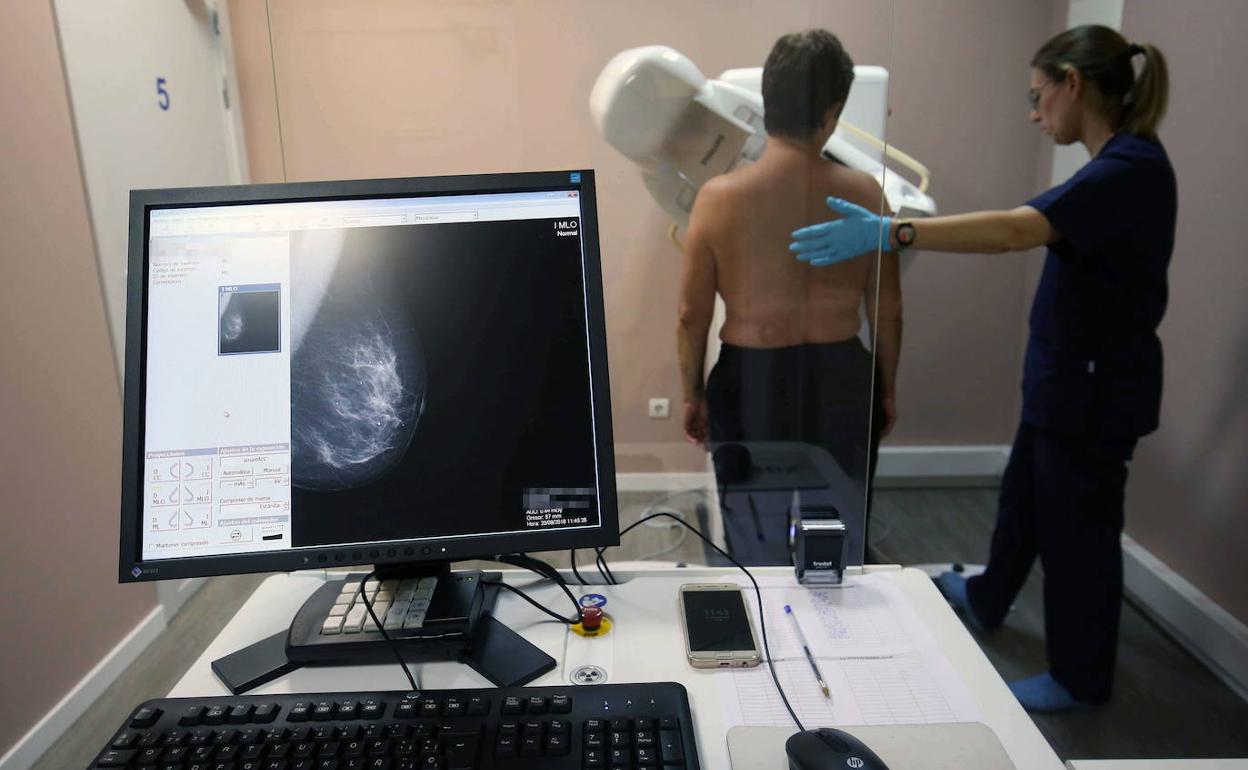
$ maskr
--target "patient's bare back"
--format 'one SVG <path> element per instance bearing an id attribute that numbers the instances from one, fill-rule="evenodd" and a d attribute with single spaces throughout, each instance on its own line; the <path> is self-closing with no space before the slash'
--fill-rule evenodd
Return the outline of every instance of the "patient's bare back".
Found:
<path id="1" fill-rule="evenodd" d="M 746 347 L 779 347 L 810 343 L 828 343 L 853 338 L 859 331 L 859 307 L 872 272 L 874 254 L 824 267 L 813 267 L 794 258 L 788 247 L 793 229 L 835 218 L 824 203 L 829 195 L 844 198 L 876 212 L 881 206 L 879 187 L 870 176 L 829 161 L 802 157 L 765 157 L 754 165 L 711 180 L 701 189 L 694 207 L 715 257 L 717 290 L 726 304 L 726 320 L 720 335 L 724 342 Z"/>

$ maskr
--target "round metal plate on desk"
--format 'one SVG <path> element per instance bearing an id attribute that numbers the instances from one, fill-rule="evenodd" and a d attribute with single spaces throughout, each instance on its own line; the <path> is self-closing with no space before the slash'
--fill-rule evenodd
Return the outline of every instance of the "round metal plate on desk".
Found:
<path id="1" fill-rule="evenodd" d="M 589 685 L 606 683 L 608 679 L 606 670 L 596 665 L 582 665 L 573 670 L 570 676 L 570 681 L 576 685 Z"/>

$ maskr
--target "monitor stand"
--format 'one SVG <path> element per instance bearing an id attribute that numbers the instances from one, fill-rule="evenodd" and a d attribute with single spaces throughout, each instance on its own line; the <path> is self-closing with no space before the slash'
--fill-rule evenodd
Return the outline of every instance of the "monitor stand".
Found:
<path id="1" fill-rule="evenodd" d="M 391 607 L 407 599 L 410 592 L 420 595 L 407 610 L 406 628 L 380 615 L 385 594 L 372 599 L 378 615 L 405 662 L 459 661 L 468 665 L 496 686 L 520 686 L 553 669 L 557 661 L 493 617 L 500 588 L 487 583 L 501 579 L 499 572 L 451 571 L 447 561 L 388 566 L 377 570 L 377 580 L 390 590 Z M 233 694 L 240 694 L 305 665 L 397 664 L 393 646 L 377 631 L 365 612 L 365 630 L 324 633 L 324 626 L 340 596 L 351 595 L 358 605 L 358 587 L 364 572 L 325 582 L 304 602 L 288 629 L 213 662 L 212 669 Z M 370 578 L 367 589 L 375 592 L 379 584 Z"/>

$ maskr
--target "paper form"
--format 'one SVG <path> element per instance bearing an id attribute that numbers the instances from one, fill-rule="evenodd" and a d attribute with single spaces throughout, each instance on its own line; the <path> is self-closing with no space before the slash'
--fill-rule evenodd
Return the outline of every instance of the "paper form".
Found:
<path id="1" fill-rule="evenodd" d="M 791 578 L 770 578 L 759 582 L 766 612 L 766 628 L 776 670 L 787 696 L 805 726 L 912 724 L 982 720 L 966 688 L 895 583 L 878 574 L 852 578 L 840 587 L 812 588 L 796 585 Z M 726 725 L 791 725 L 790 718 L 774 686 L 766 663 L 753 669 L 735 669 L 716 673 Z M 824 698 L 782 609 L 789 603 L 808 638 L 832 698 Z M 756 601 L 749 601 L 752 613 L 757 614 Z M 753 592 L 747 588 L 746 599 L 753 599 Z"/>

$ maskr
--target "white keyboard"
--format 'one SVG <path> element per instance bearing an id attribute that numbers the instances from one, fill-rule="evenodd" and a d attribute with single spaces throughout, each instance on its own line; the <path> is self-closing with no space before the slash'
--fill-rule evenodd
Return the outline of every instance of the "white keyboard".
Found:
<path id="1" fill-rule="evenodd" d="M 364 591 L 376 615 L 387 632 L 422 628 L 437 584 L 437 578 L 432 576 L 399 580 L 369 581 Z M 352 580 L 345 583 L 321 626 L 321 635 L 354 634 L 378 630 L 360 597 L 359 581 Z"/>

